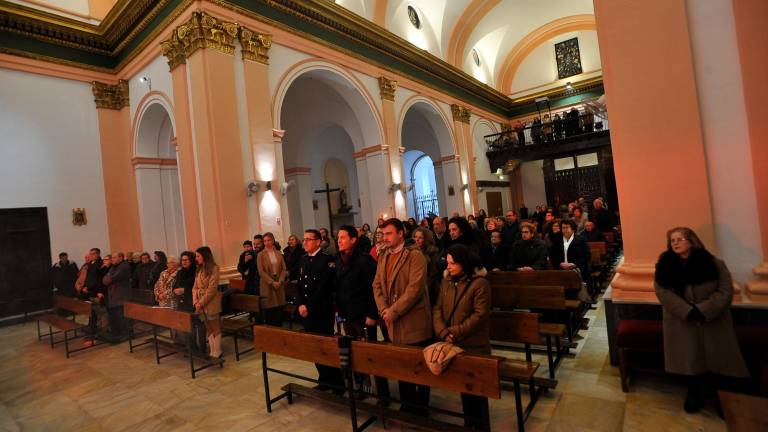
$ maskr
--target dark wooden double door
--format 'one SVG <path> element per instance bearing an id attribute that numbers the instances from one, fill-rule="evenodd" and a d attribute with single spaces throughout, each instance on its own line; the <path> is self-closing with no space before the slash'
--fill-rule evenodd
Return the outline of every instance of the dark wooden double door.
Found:
<path id="1" fill-rule="evenodd" d="M 609 145 L 598 149 L 598 165 L 579 167 L 563 170 L 554 170 L 554 159 L 544 159 L 543 170 L 547 200 L 548 204 L 557 206 L 575 201 L 582 196 L 590 205 L 595 198 L 602 197 L 606 200 L 611 208 L 618 210 L 618 203 L 612 157 Z"/>
<path id="2" fill-rule="evenodd" d="M 52 302 L 52 297 L 50 277 L 51 255 L 47 208 L 28 208 L 0 209 L 0 318 L 12 316 L 49 308 Z"/>

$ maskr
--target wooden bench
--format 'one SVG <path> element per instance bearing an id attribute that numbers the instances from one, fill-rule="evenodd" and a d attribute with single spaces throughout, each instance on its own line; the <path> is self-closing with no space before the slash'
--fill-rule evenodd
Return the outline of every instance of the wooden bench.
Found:
<path id="1" fill-rule="evenodd" d="M 243 293 L 245 292 L 246 286 L 246 281 L 242 279 L 237 278 L 233 278 L 228 280 L 228 284 L 229 288 L 236 292 Z"/>
<path id="2" fill-rule="evenodd" d="M 71 297 L 59 295 L 54 295 L 54 312 L 37 316 L 37 329 L 38 341 L 47 336 L 50 340 L 50 345 L 53 349 L 57 344 L 64 343 L 66 357 L 69 358 L 72 353 L 84 350 L 102 344 L 101 342 L 95 342 L 91 345 L 71 350 L 69 347 L 69 342 L 80 338 L 77 332 L 87 327 L 87 324 L 82 324 L 76 320 L 78 315 L 85 316 L 90 318 L 93 310 L 91 302 L 81 300 Z M 41 333 L 40 322 L 48 324 L 48 333 Z M 72 315 L 70 320 L 58 314 L 60 310 Z M 54 335 L 63 333 L 63 340 L 55 341 Z"/>
<path id="3" fill-rule="evenodd" d="M 558 319 L 556 323 L 565 324 L 569 342 L 573 343 L 573 338 L 582 326 L 582 319 L 586 310 L 583 303 L 578 298 L 579 293 L 582 289 L 582 280 L 578 272 L 557 270 L 543 270 L 526 272 L 516 271 L 490 272 L 487 276 L 493 290 L 492 299 L 493 307 L 507 307 L 546 310 L 554 312 L 563 317 Z M 519 295 L 515 293 L 518 304 L 509 306 L 497 305 L 498 295 L 503 295 L 505 291 L 520 291 Z M 558 292 L 555 298 L 551 296 L 555 293 L 550 289 L 560 287 L 564 290 L 561 296 Z"/>
<path id="4" fill-rule="evenodd" d="M 588 242 L 591 257 L 590 264 L 591 277 L 595 285 L 596 290 L 595 293 L 599 293 L 602 289 L 605 278 L 608 268 L 606 243 L 602 241 L 596 242 Z"/>
<path id="5" fill-rule="evenodd" d="M 253 351 L 253 346 L 240 352 L 238 339 L 242 337 L 252 340 L 253 336 L 252 328 L 254 324 L 253 317 L 260 312 L 260 296 L 244 294 L 233 294 L 229 296 L 230 310 L 234 313 L 222 319 L 222 331 L 224 336 L 232 336 L 234 341 L 236 361 L 239 361 L 241 355 Z M 245 286 L 243 283 L 243 290 Z"/>
<path id="6" fill-rule="evenodd" d="M 531 346 L 541 344 L 543 339 L 546 344 L 549 373 L 549 379 L 542 379 L 534 376 L 530 382 L 532 402 L 534 398 L 533 389 L 537 386 L 547 388 L 555 388 L 557 384 L 555 377 L 555 371 L 561 360 L 559 338 L 565 333 L 565 327 L 560 324 L 547 324 L 538 322 L 540 315 L 536 313 L 503 311 L 492 311 L 490 321 L 490 339 L 495 342 L 514 343 L 523 344 L 527 363 L 532 363 L 532 351 Z M 552 340 L 555 336 L 557 347 L 557 355 L 553 357 Z M 504 372 L 501 379 L 505 377 Z"/>
<path id="7" fill-rule="evenodd" d="M 175 351 L 161 355 L 159 349 L 160 345 L 170 349 L 181 349 L 185 348 L 174 343 L 159 339 L 158 327 L 187 333 L 186 355 L 189 359 L 189 363 L 192 379 L 196 378 L 196 373 L 211 366 L 216 365 L 223 367 L 222 359 L 216 359 L 194 352 L 192 348 L 194 344 L 193 335 L 193 325 L 194 313 L 176 310 L 164 307 L 149 306 L 130 302 L 126 302 L 124 306 L 124 315 L 128 319 L 129 341 L 129 349 L 132 354 L 135 348 L 152 343 L 155 349 L 156 364 L 160 364 L 161 359 L 179 352 Z M 152 337 L 139 344 L 134 344 L 134 320 L 151 325 L 152 331 Z M 204 363 L 201 367 L 195 367 L 195 358 Z"/>
<path id="8" fill-rule="evenodd" d="M 768 398 L 732 393 L 724 391 L 718 392 L 727 425 L 729 431 L 748 432 L 760 432 L 768 430 Z"/>
<path id="9" fill-rule="evenodd" d="M 378 419 L 392 418 L 421 427 L 435 430 L 450 431 L 467 430 L 458 425 L 392 410 L 384 406 L 361 402 L 352 397 L 343 397 L 321 392 L 293 383 L 282 387 L 283 392 L 274 398 L 270 396 L 268 373 L 272 372 L 311 382 L 318 382 L 310 378 L 269 367 L 267 361 L 267 353 L 320 364 L 332 367 L 341 367 L 344 373 L 348 395 L 354 395 L 353 373 L 369 374 L 452 391 L 499 399 L 500 395 L 499 377 L 501 365 L 507 362 L 498 357 L 463 354 L 457 356 L 443 374 L 435 377 L 426 367 L 421 348 L 381 343 L 352 341 L 348 338 L 340 338 L 295 331 L 269 326 L 255 326 L 254 331 L 254 348 L 262 352 L 262 363 L 267 411 L 271 413 L 273 404 L 284 397 L 292 404 L 294 395 L 302 395 L 349 408 L 353 431 L 362 431 Z M 522 369 L 514 360 L 508 370 L 514 383 L 519 431 L 524 429 L 524 416 L 520 391 L 520 382 L 529 380 L 538 366 L 534 363 Z M 373 415 L 360 425 L 357 420 L 357 410 Z M 461 417 L 461 414 L 443 410 L 431 409 L 440 413 Z"/>

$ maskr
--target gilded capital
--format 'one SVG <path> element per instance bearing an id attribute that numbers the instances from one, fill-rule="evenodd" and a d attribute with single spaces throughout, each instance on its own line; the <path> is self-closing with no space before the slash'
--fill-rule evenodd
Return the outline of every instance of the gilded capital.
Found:
<path id="1" fill-rule="evenodd" d="M 469 124 L 470 120 L 471 111 L 466 108 L 456 104 L 452 104 L 451 109 L 453 116 L 453 120 L 456 121 L 465 123 Z"/>
<path id="2" fill-rule="evenodd" d="M 197 11 L 193 13 L 190 19 L 173 30 L 171 37 L 167 40 L 160 43 L 163 53 L 168 59 L 168 63 L 171 70 L 183 62 L 199 49 L 210 48 L 226 54 L 234 54 L 234 40 L 238 35 L 239 28 L 237 24 L 220 20 L 204 12 Z"/>
<path id="3" fill-rule="evenodd" d="M 242 48 L 242 52 L 243 60 L 250 60 L 265 64 L 269 64 L 268 52 L 272 44 L 272 36 L 267 34 L 263 34 L 255 32 L 245 27 L 240 26 L 239 38 Z"/>
<path id="4" fill-rule="evenodd" d="M 113 85 L 107 84 L 96 81 L 92 82 L 92 90 L 97 108 L 104 108 L 118 110 L 129 105 L 129 91 L 128 82 L 124 80 L 119 80 L 117 85 Z"/>
<path id="5" fill-rule="evenodd" d="M 382 99 L 394 101 L 394 97 L 397 86 L 397 80 L 391 80 L 383 76 L 382 75 L 379 79 L 380 94 Z"/>

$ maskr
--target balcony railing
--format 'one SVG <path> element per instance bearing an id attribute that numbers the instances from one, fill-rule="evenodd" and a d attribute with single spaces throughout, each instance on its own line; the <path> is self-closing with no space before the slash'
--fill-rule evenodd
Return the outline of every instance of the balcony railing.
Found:
<path id="1" fill-rule="evenodd" d="M 572 115 L 568 111 L 563 118 L 545 122 L 537 121 L 530 121 L 523 125 L 517 123 L 517 127 L 484 137 L 487 145 L 487 156 L 493 171 L 502 166 L 510 159 L 529 160 L 551 157 L 557 154 L 605 144 L 605 140 L 601 139 L 609 137 L 609 125 L 604 111 L 599 113 L 587 112 L 581 112 L 577 115 Z"/>

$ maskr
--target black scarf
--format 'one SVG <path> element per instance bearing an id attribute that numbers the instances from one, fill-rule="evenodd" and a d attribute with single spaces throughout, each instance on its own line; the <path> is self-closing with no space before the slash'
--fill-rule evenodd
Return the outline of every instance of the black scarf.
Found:
<path id="1" fill-rule="evenodd" d="M 718 279 L 719 275 L 717 267 L 715 263 L 714 256 L 704 249 L 692 249 L 688 259 L 684 259 L 678 256 L 675 252 L 668 250 L 662 253 L 656 265 L 655 280 L 658 284 L 666 288 L 674 290 L 678 295 L 683 296 L 686 285 L 694 285 Z"/>

